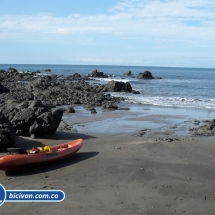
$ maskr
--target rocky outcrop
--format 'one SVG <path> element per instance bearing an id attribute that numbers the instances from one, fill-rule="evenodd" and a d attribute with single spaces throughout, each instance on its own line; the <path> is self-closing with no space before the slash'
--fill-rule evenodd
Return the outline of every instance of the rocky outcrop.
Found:
<path id="1" fill-rule="evenodd" d="M 107 103 L 103 103 L 102 107 L 105 109 L 118 109 L 118 107 L 115 103 L 111 102 L 105 102 Z"/>
<path id="2" fill-rule="evenodd" d="M 214 131 L 215 125 L 215 119 L 214 119 L 210 121 L 205 121 L 203 125 L 201 125 L 195 128 L 192 128 L 190 129 L 190 133 L 193 135 L 208 136 L 215 135 L 215 129 Z"/>
<path id="3" fill-rule="evenodd" d="M 64 108 L 64 112 L 67 113 L 75 113 L 75 111 L 74 107 L 70 106 L 71 107 Z"/>
<path id="4" fill-rule="evenodd" d="M 59 125 L 57 130 L 60 131 L 64 131 L 62 130 L 66 131 L 64 130 L 71 130 L 69 131 L 73 130 L 71 131 L 76 132 L 78 131 L 75 129 L 70 125 L 69 125 L 62 120 L 61 121 Z"/>
<path id="5" fill-rule="evenodd" d="M 63 109 L 58 109 L 56 110 L 43 113 L 36 118 L 33 123 L 29 128 L 29 134 L 30 134 L 32 138 L 46 136 L 50 134 L 54 134 L 58 127 L 62 119 L 63 113 Z"/>
<path id="6" fill-rule="evenodd" d="M 1 113 L 0 114 L 0 148 L 5 148 L 12 147 L 14 145 L 15 141 L 15 133 L 9 120 Z"/>
<path id="7" fill-rule="evenodd" d="M 58 109 L 54 111 L 51 111 L 50 109 L 43 107 L 37 107 L 30 105 L 31 107 L 20 109 L 14 109 L 13 113 L 13 117 L 9 117 L 13 119 L 11 119 L 11 123 L 16 135 L 19 136 L 27 136 L 40 137 L 55 133 L 63 115 L 63 109 Z"/>
<path id="8" fill-rule="evenodd" d="M 105 92 L 133 92 L 130 83 L 117 82 L 113 81 L 105 85 L 97 84 L 91 84 L 86 81 L 87 77 L 81 77 L 81 75 L 77 73 L 67 77 L 54 75 L 39 76 L 40 71 L 32 72 L 19 72 L 14 68 L 9 68 L 8 71 L 0 70 L 0 111 L 8 121 L 13 131 L 13 135 L 22 136 L 40 137 L 55 133 L 62 119 L 63 112 L 74 113 L 75 111 L 72 105 L 77 104 L 82 105 L 93 114 L 97 113 L 95 107 L 99 106 L 108 109 L 118 109 L 116 103 L 120 101 L 123 98 L 113 97 Z M 11 134 L 8 129 L 7 135 L 1 133 L 2 143 L 4 145 L 9 145 L 14 142 L 7 137 Z M 109 77 L 96 70 L 91 73 L 91 78 L 96 77 Z M 68 105 L 70 106 L 66 109 L 60 109 L 52 110 L 58 106 L 63 106 Z"/>
<path id="9" fill-rule="evenodd" d="M 37 77 L 37 75 L 29 73 L 23 74 L 18 73 L 14 70 L 10 70 L 14 72 L 12 75 L 7 72 L 0 73 L 0 76 L 3 80 L 2 84 L 11 92 L 4 93 L 4 95 L 0 94 L 0 108 L 11 109 L 13 106 L 18 108 L 23 107 L 27 108 L 30 103 L 35 100 L 40 100 L 42 103 L 42 105 L 48 108 L 52 108 L 57 106 L 79 104 L 93 107 L 98 106 L 102 106 L 103 102 L 112 100 L 112 103 L 119 102 L 120 98 L 108 97 L 108 99 L 104 92 L 113 91 L 120 92 L 124 91 L 131 92 L 131 88 L 129 83 L 123 84 L 125 83 L 116 84 L 110 87 L 110 83 L 107 88 L 106 85 L 95 84 L 91 84 L 85 81 L 86 77 L 82 77 L 78 74 L 75 74 L 67 78 L 65 77 L 59 77 L 55 75 Z M 95 77 L 97 72 L 95 70 Z M 77 81 L 71 81 L 69 80 L 76 80 Z M 97 76 L 102 76 L 102 74 Z"/>
<path id="10" fill-rule="evenodd" d="M 81 80 L 82 78 L 82 76 L 80 74 L 76 73 L 75 74 L 67 76 L 67 78 L 65 79 L 70 80 Z"/>
<path id="11" fill-rule="evenodd" d="M 91 77 L 95 77 L 104 78 L 108 78 L 108 75 L 106 75 L 102 72 L 100 72 L 96 70 L 95 70 L 91 73 Z"/>
<path id="12" fill-rule="evenodd" d="M 113 80 L 111 81 L 104 87 L 103 91 L 106 92 L 127 92 L 131 93 L 132 92 L 132 88 L 129 82 L 126 82 L 114 81 Z"/>
<path id="13" fill-rule="evenodd" d="M 0 110 L 11 123 L 11 125 L 14 131 L 17 136 L 25 136 L 40 137 L 55 133 L 56 130 L 62 118 L 63 114 L 63 109 L 60 109 L 53 111 L 48 107 L 43 105 L 41 101 L 39 100 L 35 100 L 31 102 L 23 102 L 17 106 L 16 107 L 10 106 L 5 105 L 4 107 L 0 107 Z"/>
<path id="14" fill-rule="evenodd" d="M 132 90 L 132 93 L 135 94 L 140 94 L 140 92 L 135 90 Z"/>
<path id="15" fill-rule="evenodd" d="M 17 69 L 10 67 L 7 72 L 10 73 L 18 73 Z"/>
<path id="16" fill-rule="evenodd" d="M 137 77 L 139 79 L 154 79 L 154 76 L 153 78 L 152 73 L 147 70 L 143 73 L 139 73 Z"/>
<path id="17" fill-rule="evenodd" d="M 127 76 L 131 76 L 132 74 L 132 72 L 130 70 L 125 73 L 123 75 Z"/>

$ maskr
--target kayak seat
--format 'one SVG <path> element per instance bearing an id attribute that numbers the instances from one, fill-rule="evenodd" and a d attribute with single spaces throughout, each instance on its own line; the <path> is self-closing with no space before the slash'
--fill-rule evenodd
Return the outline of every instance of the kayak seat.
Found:
<path id="1" fill-rule="evenodd" d="M 28 154 L 28 153 L 25 149 L 19 148 L 9 148 L 7 149 L 10 155 L 11 154 Z"/>

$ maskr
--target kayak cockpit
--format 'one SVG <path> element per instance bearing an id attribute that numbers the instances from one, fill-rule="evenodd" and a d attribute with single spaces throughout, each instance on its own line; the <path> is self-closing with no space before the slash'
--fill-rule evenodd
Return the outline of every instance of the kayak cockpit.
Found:
<path id="1" fill-rule="evenodd" d="M 27 150 L 20 148 L 8 148 L 7 151 L 8 149 L 8 154 L 10 155 L 17 154 L 15 155 L 20 154 L 35 154 L 33 153 L 28 153 Z M 45 152 L 44 150 L 43 153 L 46 152 L 44 153 L 53 152 L 63 151 L 65 150 L 69 147 L 67 146 L 69 145 L 65 144 L 64 147 L 48 151 Z M 39 153 L 38 151 L 37 153 Z"/>
<path id="2" fill-rule="evenodd" d="M 28 154 L 28 153 L 25 149 L 19 148 L 8 148 L 7 151 L 8 149 L 8 154 Z"/>

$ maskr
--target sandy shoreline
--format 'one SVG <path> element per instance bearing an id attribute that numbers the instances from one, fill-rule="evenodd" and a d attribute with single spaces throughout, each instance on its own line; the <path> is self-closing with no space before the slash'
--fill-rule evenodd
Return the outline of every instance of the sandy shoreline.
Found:
<path id="1" fill-rule="evenodd" d="M 72 116 L 65 115 L 63 120 L 74 127 L 78 132 L 70 132 L 58 131 L 55 136 L 44 139 L 30 139 L 21 137 L 17 137 L 17 145 L 30 150 L 31 146 L 54 145 L 82 137 L 85 143 L 80 151 L 73 157 L 41 167 L 35 167 L 30 170 L 8 173 L 0 171 L 0 182 L 6 190 L 29 189 L 54 189 L 63 190 L 66 196 L 64 201 L 59 203 L 5 203 L 0 209 L 2 214 L 99 214 L 215 214 L 215 197 L 214 188 L 215 147 L 213 138 L 191 137 L 186 130 L 194 125 L 193 120 L 213 118 L 213 112 L 187 109 L 150 107 L 135 105 L 121 104 L 121 108 L 131 108 L 127 110 L 107 111 L 93 115 L 80 108 L 76 108 L 76 113 Z M 157 137 L 175 136 L 179 137 L 179 141 L 154 141 Z M 145 129 L 149 129 L 142 136 L 134 135 Z"/>

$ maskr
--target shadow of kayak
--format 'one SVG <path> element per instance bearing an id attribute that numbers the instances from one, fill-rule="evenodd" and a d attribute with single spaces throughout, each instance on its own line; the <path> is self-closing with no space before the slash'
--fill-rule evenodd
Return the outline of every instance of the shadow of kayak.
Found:
<path id="1" fill-rule="evenodd" d="M 80 152 L 76 154 L 64 159 L 43 164 L 39 165 L 32 166 L 28 168 L 19 170 L 7 171 L 5 171 L 6 176 L 14 177 L 21 176 L 31 175 L 38 174 L 55 170 L 72 165 L 91 158 L 99 154 L 99 152 Z"/>

